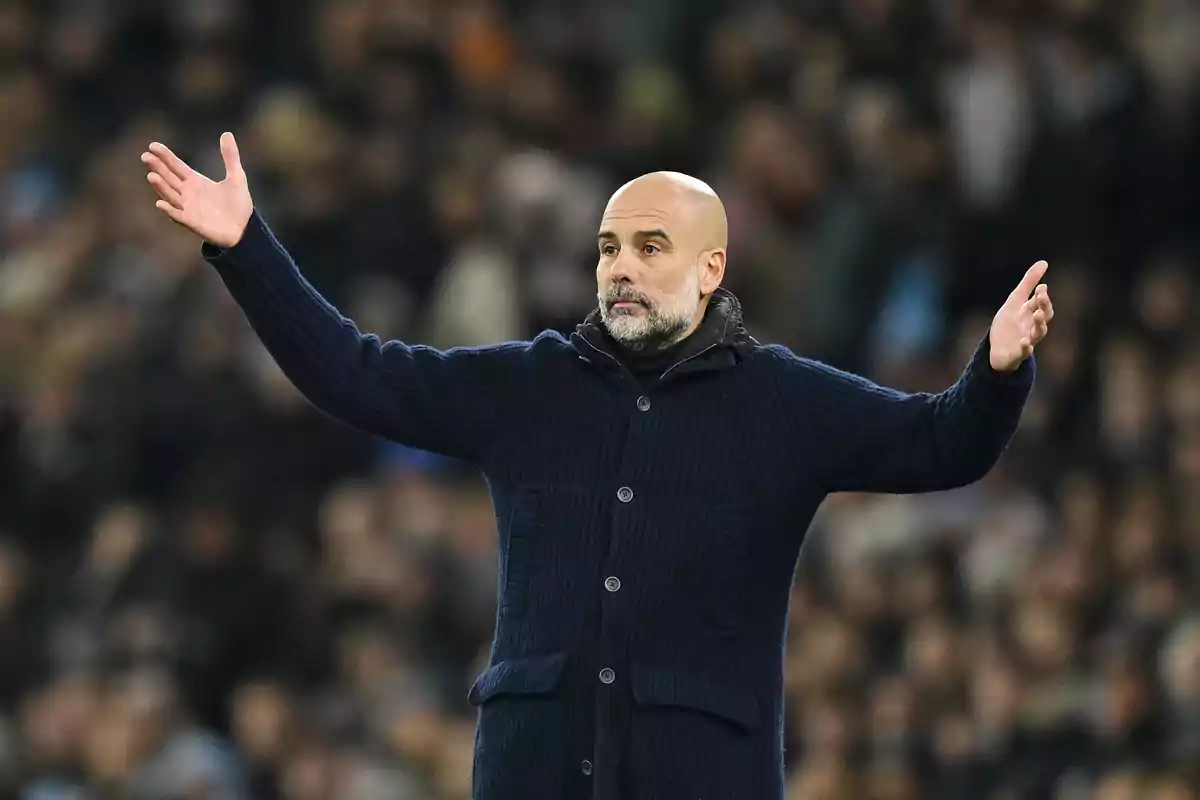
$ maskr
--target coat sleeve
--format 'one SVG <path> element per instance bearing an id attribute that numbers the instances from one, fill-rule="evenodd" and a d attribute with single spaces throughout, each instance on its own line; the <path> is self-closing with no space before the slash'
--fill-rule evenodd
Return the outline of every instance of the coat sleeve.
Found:
<path id="1" fill-rule="evenodd" d="M 941 393 L 904 393 L 878 385 L 869 380 L 814 362 L 806 362 L 807 396 L 813 415 L 809 422 L 818 426 L 816 454 L 827 492 L 853 491 L 902 494 L 958 488 L 980 480 L 994 467 L 1016 431 L 1035 376 L 1035 361 L 1030 357 L 1013 373 L 998 373 L 990 367 L 988 339 L 983 338 L 957 382 Z"/>
<path id="2" fill-rule="evenodd" d="M 376 335 L 362 333 L 308 283 L 256 210 L 239 244 L 225 250 L 205 243 L 201 255 L 212 264 L 271 356 L 298 390 L 320 411 L 353 427 L 411 447 L 474 462 L 495 433 L 504 404 L 499 400 L 527 343 L 510 343 L 487 347 L 442 350 L 395 341 L 382 342 Z"/>

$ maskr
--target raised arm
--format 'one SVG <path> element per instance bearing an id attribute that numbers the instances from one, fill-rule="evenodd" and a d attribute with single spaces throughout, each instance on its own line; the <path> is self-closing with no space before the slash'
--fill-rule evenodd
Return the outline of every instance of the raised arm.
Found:
<path id="1" fill-rule="evenodd" d="M 954 488 L 978 481 L 993 468 L 1016 431 L 1036 373 L 1032 349 L 1046 335 L 1053 310 L 1046 286 L 1038 283 L 1047 269 L 1044 261 L 1033 266 L 993 320 L 988 336 L 980 342 L 967 366 L 955 384 L 943 392 L 906 394 L 878 385 L 866 379 L 807 361 L 799 367 L 813 424 L 820 424 L 818 457 L 828 492 L 848 491 L 912 493 Z"/>
<path id="2" fill-rule="evenodd" d="M 321 411 L 356 428 L 417 448 L 467 460 L 476 460 L 496 430 L 504 408 L 502 386 L 511 381 L 526 344 L 512 343 L 483 348 L 458 348 L 444 351 L 395 341 L 383 343 L 376 336 L 363 333 L 310 286 L 254 208 L 234 139 L 228 132 L 220 139 L 227 175 L 217 183 L 194 171 L 164 146 L 155 142 L 141 158 L 151 170 L 147 178 L 161 196 L 156 206 L 173 220 L 201 236 L 203 255 L 214 267 L 272 357 L 295 386 Z"/>

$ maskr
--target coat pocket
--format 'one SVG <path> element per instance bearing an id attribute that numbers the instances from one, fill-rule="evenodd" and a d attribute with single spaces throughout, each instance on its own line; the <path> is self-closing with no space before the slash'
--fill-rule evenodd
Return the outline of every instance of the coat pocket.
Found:
<path id="1" fill-rule="evenodd" d="M 748 732 L 756 728 L 760 722 L 761 709 L 754 695 L 712 683 L 695 675 L 671 669 L 633 665 L 631 671 L 631 683 L 635 702 L 642 707 L 671 707 L 699 712 L 728 722 Z"/>
<path id="2" fill-rule="evenodd" d="M 523 616 L 527 608 L 531 569 L 539 531 L 539 496 L 535 489 L 522 489 L 515 492 L 510 505 L 501 521 L 502 560 L 500 565 L 502 581 L 500 612 L 504 617 L 513 618 Z"/>
<path id="3" fill-rule="evenodd" d="M 667 668 L 632 665 L 630 675 L 634 706 L 629 753 L 632 780 L 630 800 L 658 800 L 662 798 L 746 798 L 781 797 L 779 787 L 773 787 L 774 764 L 770 753 L 775 737 L 763 721 L 768 715 L 756 695 L 689 672 Z"/>
<path id="4" fill-rule="evenodd" d="M 551 693 L 558 687 L 566 662 L 566 653 L 554 653 L 526 658 L 501 661 L 489 667 L 480 674 L 469 692 L 468 701 L 472 706 L 479 706 L 491 699 L 503 695 L 542 695 Z"/>
<path id="5" fill-rule="evenodd" d="M 510 798 L 569 798 L 567 765 L 572 762 L 569 703 L 559 690 L 568 658 L 565 653 L 553 653 L 497 662 L 480 674 L 469 692 L 468 702 L 479 709 L 473 765 L 472 796 L 478 800 L 506 800 Z"/>

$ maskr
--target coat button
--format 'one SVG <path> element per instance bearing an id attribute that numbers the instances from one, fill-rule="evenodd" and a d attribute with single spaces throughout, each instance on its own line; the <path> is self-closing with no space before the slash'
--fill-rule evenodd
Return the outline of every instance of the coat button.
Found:
<path id="1" fill-rule="evenodd" d="M 616 577 L 609 577 L 604 581 L 604 585 L 607 591 L 614 593 L 618 591 L 621 587 L 621 581 Z"/>
<path id="2" fill-rule="evenodd" d="M 581 770 L 582 774 L 586 776 L 590 776 L 593 771 L 593 766 L 591 761 L 586 759 L 581 762 Z"/>
<path id="3" fill-rule="evenodd" d="M 605 667 L 599 673 L 599 678 L 602 683 L 607 684 L 612 684 L 615 680 L 615 672 L 610 668 Z"/>
<path id="4" fill-rule="evenodd" d="M 651 408 L 651 400 L 646 396 L 640 396 L 636 402 L 637 407 L 640 411 L 645 412 Z"/>
<path id="5" fill-rule="evenodd" d="M 634 495 L 632 489 L 623 486 L 618 490 L 617 495 L 618 500 L 623 503 L 630 503 Z"/>

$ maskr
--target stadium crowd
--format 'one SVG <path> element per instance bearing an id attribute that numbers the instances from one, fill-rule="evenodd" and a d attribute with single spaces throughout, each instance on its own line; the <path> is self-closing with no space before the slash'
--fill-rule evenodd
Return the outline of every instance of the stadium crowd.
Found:
<path id="1" fill-rule="evenodd" d="M 795 583 L 787 671 L 789 800 L 1195 800 L 1200 797 L 1200 301 L 1200 5 L 1194 0 L 811 0 L 791 3 L 721 0 L 5 0 L 0 3 L 0 796 L 31 800 L 463 800 L 469 797 L 474 717 L 465 694 L 487 659 L 496 603 L 494 520 L 485 484 L 470 468 L 366 437 L 315 413 L 276 370 L 190 238 L 158 215 L 137 154 L 158 139 L 216 178 L 220 131 L 237 132 L 258 206 L 314 284 L 365 331 L 441 346 L 486 343 L 573 327 L 594 301 L 594 230 L 607 195 L 626 179 L 656 168 L 692 172 L 713 184 L 730 209 L 730 287 L 743 299 L 752 333 L 908 391 L 948 387 L 1008 291 L 1033 260 L 1048 258 L 1057 315 L 1022 429 L 994 474 L 968 489 L 916 497 L 831 496 L 810 533 Z"/>

